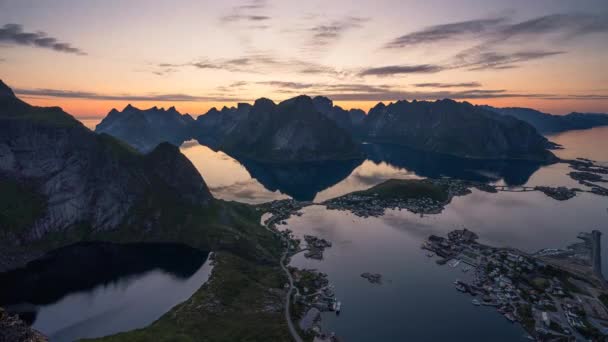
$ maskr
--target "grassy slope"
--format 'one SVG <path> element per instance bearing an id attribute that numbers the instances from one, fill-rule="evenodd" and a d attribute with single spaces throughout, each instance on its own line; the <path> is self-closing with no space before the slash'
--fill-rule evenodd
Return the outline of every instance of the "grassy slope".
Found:
<path id="1" fill-rule="evenodd" d="M 215 265 L 210 280 L 197 291 L 191 298 L 175 307 L 155 322 L 146 328 L 98 339 L 97 341 L 260 341 L 289 341 L 290 337 L 282 313 L 282 305 L 284 298 L 282 287 L 285 281 L 277 266 L 262 266 L 228 253 L 220 253 L 216 255 Z"/>
<path id="2" fill-rule="evenodd" d="M 423 180 L 408 180 L 390 179 L 371 188 L 357 193 L 369 195 L 372 194 L 377 194 L 378 197 L 386 199 L 393 198 L 409 199 L 410 198 L 430 198 L 434 200 L 442 202 L 448 200 L 448 195 L 447 190 L 438 185 L 427 182 Z"/>
<path id="3" fill-rule="evenodd" d="M 46 206 L 46 202 L 45 198 L 26 185 L 18 183 L 14 181 L 6 179 L 0 179 L 0 229 L 0 233 L 18 234 L 26 228 L 31 226 L 34 222 L 35 218 L 39 217 L 44 213 Z"/>

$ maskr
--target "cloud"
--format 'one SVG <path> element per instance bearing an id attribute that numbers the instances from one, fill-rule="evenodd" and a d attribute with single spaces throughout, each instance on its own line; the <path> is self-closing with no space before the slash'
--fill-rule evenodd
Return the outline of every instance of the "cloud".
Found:
<path id="1" fill-rule="evenodd" d="M 279 72 L 309 74 L 316 74 L 329 75 L 337 77 L 342 77 L 345 72 L 340 72 L 334 68 L 311 62 L 293 58 L 284 58 L 276 57 L 268 53 L 253 53 L 236 58 L 220 59 L 213 60 L 205 58 L 183 64 L 159 63 L 156 68 L 162 71 L 168 68 L 175 68 L 192 67 L 203 70 L 222 70 L 232 72 L 236 72 L 258 74 L 272 72 Z"/>
<path id="2" fill-rule="evenodd" d="M 326 46 L 341 38 L 344 33 L 349 30 L 355 28 L 360 28 L 370 18 L 355 17 L 351 16 L 340 20 L 336 20 L 331 22 L 317 25 L 308 30 L 313 34 L 311 44 L 312 46 L 321 47 Z"/>
<path id="3" fill-rule="evenodd" d="M 92 92 L 51 89 L 14 89 L 14 92 L 18 95 L 26 97 L 42 97 L 65 98 L 73 98 L 97 100 L 140 101 L 175 102 L 215 101 L 220 102 L 247 101 L 251 100 L 235 97 L 218 95 L 204 96 L 198 96 L 178 93 L 170 94 L 147 94 L 143 95 L 125 94 L 119 94 L 115 95 L 98 93 Z"/>
<path id="4" fill-rule="evenodd" d="M 505 26 L 495 33 L 497 39 L 504 39 L 523 36 L 547 34 L 557 34 L 564 38 L 572 38 L 593 33 L 608 32 L 608 14 L 564 13 L 543 16 L 521 22 L 516 24 Z"/>
<path id="5" fill-rule="evenodd" d="M 503 43 L 507 40 L 529 37 L 533 35 L 555 35 L 564 39 L 569 39 L 594 33 L 608 32 L 608 13 L 599 14 L 581 13 L 561 13 L 542 16 L 515 23 L 509 23 L 510 19 L 504 17 L 479 19 L 432 26 L 400 36 L 388 42 L 384 47 L 389 49 L 410 47 L 419 45 L 472 37 L 484 40 L 487 43 Z"/>
<path id="6" fill-rule="evenodd" d="M 481 19 L 431 26 L 422 30 L 413 32 L 394 39 L 385 45 L 385 48 L 402 48 L 415 45 L 433 43 L 451 39 L 460 38 L 464 35 L 479 34 L 487 32 L 494 29 L 506 21 L 506 18 L 490 18 L 488 19 Z"/>
<path id="7" fill-rule="evenodd" d="M 225 15 L 220 18 L 220 22 L 225 24 L 242 22 L 247 23 L 258 23 L 267 21 L 272 19 L 270 16 L 260 12 L 268 7 L 265 0 L 251 0 L 242 5 L 233 7 L 230 14 Z M 248 28 L 265 28 L 268 26 L 266 25 L 255 24 L 257 25 L 249 25 Z"/>
<path id="8" fill-rule="evenodd" d="M 377 76 L 391 76 L 403 74 L 431 73 L 436 73 L 445 69 L 439 65 L 423 64 L 421 65 L 398 65 L 379 67 L 370 68 L 362 70 L 359 74 L 359 76 L 368 76 L 372 75 Z"/>
<path id="9" fill-rule="evenodd" d="M 533 60 L 564 54 L 566 51 L 522 50 L 524 51 L 508 52 L 504 53 L 491 51 L 484 51 L 485 47 L 478 47 L 473 49 L 465 50 L 454 57 L 454 64 L 453 68 L 466 68 L 474 71 L 492 69 L 494 70 L 509 69 L 517 67 L 517 64 Z"/>
<path id="10" fill-rule="evenodd" d="M 465 83 L 421 83 L 415 84 L 412 86 L 419 88 L 423 88 L 427 87 L 434 88 L 472 88 L 479 87 L 483 86 L 480 83 L 476 82 L 467 82 Z"/>
<path id="11" fill-rule="evenodd" d="M 27 46 L 32 46 L 42 48 L 51 49 L 60 52 L 81 55 L 86 55 L 86 53 L 79 49 L 74 47 L 67 43 L 60 42 L 55 38 L 47 36 L 47 34 L 43 32 L 24 32 L 22 26 L 17 24 L 5 24 L 0 30 L 0 43 L 4 43 Z"/>

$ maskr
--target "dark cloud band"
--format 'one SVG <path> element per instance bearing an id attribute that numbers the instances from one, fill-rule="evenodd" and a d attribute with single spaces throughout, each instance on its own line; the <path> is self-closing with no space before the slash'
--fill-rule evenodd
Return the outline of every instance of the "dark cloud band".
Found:
<path id="1" fill-rule="evenodd" d="M 86 53 L 79 49 L 74 47 L 67 43 L 60 42 L 55 38 L 47 36 L 47 34 L 43 32 L 25 32 L 20 24 L 5 24 L 0 30 L 0 43 L 5 43 L 17 45 L 30 46 L 55 50 L 59 52 L 68 53 L 79 55 L 86 55 Z"/>

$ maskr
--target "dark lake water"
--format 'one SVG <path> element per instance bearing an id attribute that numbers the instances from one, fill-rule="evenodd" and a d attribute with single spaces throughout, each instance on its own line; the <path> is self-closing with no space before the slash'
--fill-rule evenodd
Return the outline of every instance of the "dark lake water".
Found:
<path id="1" fill-rule="evenodd" d="M 73 341 L 77 339 L 104 336 L 147 326 L 173 307 L 187 299 L 206 282 L 211 270 L 208 260 L 209 254 L 183 246 L 150 244 L 122 245 L 102 243 L 73 245 L 53 252 L 44 259 L 31 263 L 27 268 L 0 275 L 0 305 L 12 312 L 18 313 L 36 329 L 48 336 L 51 341 Z"/>

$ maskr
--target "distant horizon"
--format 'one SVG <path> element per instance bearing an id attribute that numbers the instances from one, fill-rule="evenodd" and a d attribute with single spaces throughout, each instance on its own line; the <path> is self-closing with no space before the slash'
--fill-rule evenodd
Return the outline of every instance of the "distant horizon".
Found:
<path id="1" fill-rule="evenodd" d="M 198 115 L 211 109 L 263 97 L 281 100 L 303 93 L 327 96 L 346 109 L 359 108 L 366 111 L 376 103 L 407 99 L 430 100 L 446 98 L 499 107 L 526 107 L 557 115 L 573 112 L 608 112 L 608 2 L 601 0 L 577 2 L 563 0 L 511 1 L 488 0 L 481 7 L 476 0 L 448 1 L 441 0 L 415 1 L 379 0 L 375 2 L 324 1 L 228 0 L 224 2 L 183 0 L 133 0 L 119 5 L 106 1 L 76 2 L 68 0 L 46 2 L 23 1 L 0 1 L 0 76 L 23 98 L 38 106 L 59 106 L 77 117 L 98 117 L 129 103 L 142 107 L 175 106 L 180 112 Z"/>

